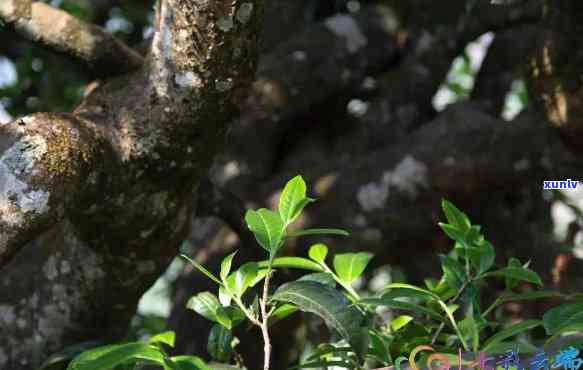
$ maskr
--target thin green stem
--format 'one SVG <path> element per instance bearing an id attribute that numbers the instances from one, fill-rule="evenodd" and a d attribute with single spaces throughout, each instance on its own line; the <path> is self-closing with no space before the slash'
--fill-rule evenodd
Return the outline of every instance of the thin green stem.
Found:
<path id="1" fill-rule="evenodd" d="M 455 296 L 450 299 L 448 303 L 452 304 L 453 303 L 458 300 L 467 287 L 473 280 L 472 278 L 467 279 L 469 280 L 464 281 L 464 282 L 460 289 L 456 294 Z M 442 322 L 434 334 L 431 341 L 431 345 L 433 345 L 436 341 L 439 335 L 443 330 L 445 326 L 445 322 Z M 464 339 L 460 337 L 460 339 L 463 345 L 465 350 L 467 350 L 467 346 Z"/>
<path id="2" fill-rule="evenodd" d="M 501 303 L 502 303 L 502 296 L 498 296 L 494 302 L 482 313 L 481 317 L 484 318 L 495 308 Z"/>
<path id="3" fill-rule="evenodd" d="M 360 300 L 360 297 L 358 293 L 348 284 L 339 279 L 337 275 L 325 264 L 321 264 L 321 265 L 325 270 L 327 272 L 331 274 L 336 282 L 344 288 L 352 297 L 354 301 L 356 301 Z"/>

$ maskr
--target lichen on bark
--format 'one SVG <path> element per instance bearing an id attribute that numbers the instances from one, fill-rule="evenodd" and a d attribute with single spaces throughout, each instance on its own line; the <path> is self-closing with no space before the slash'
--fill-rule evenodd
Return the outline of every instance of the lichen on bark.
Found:
<path id="1" fill-rule="evenodd" d="M 0 180 L 9 179 L 13 190 L 0 188 L 0 267 L 8 283 L 0 285 L 0 307 L 6 306 L 19 313 L 15 320 L 0 320 L 0 358 L 3 367 L 26 370 L 36 368 L 51 353 L 73 343 L 88 340 L 111 340 L 121 337 L 135 309 L 141 295 L 167 266 L 188 234 L 198 183 L 206 172 L 214 155 L 221 147 L 227 123 L 233 120 L 238 102 L 254 77 L 257 55 L 257 40 L 263 8 L 262 0 L 233 1 L 229 0 L 159 0 L 157 26 L 151 52 L 143 68 L 102 82 L 87 94 L 80 105 L 70 114 L 36 114 L 0 127 Z M 24 218 L 20 224 L 9 226 L 5 221 L 17 204 Z M 221 29 L 220 22 L 222 18 L 236 19 L 228 32 Z M 35 283 L 17 280 L 24 275 L 35 276 Z M 16 190 L 21 192 L 15 197 L 10 194 Z"/>

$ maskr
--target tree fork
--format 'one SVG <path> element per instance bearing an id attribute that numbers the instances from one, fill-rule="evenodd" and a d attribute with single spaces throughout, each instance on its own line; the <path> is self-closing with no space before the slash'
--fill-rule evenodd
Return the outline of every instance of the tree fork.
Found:
<path id="1" fill-rule="evenodd" d="M 196 202 L 194 195 L 215 154 L 221 147 L 227 123 L 235 117 L 238 103 L 254 78 L 257 56 L 257 41 L 263 10 L 263 0 L 230 1 L 160 0 L 157 27 L 149 56 L 143 68 L 108 80 L 94 88 L 72 114 L 35 114 L 2 126 L 0 149 L 0 300 L 0 367 L 25 370 L 37 368 L 49 355 L 71 344 L 91 340 L 114 341 L 122 336 L 141 296 L 167 266 L 188 234 L 191 216 Z"/>

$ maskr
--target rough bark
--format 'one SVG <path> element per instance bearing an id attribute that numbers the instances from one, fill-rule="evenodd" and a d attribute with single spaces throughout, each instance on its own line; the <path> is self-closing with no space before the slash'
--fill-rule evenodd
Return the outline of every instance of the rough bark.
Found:
<path id="1" fill-rule="evenodd" d="M 0 287 L 0 367 L 14 369 L 34 369 L 50 354 L 70 344 L 91 339 L 111 340 L 121 337 L 140 297 L 166 267 L 188 233 L 195 204 L 194 194 L 214 155 L 221 145 L 227 123 L 232 120 L 239 100 L 253 78 L 256 63 L 257 41 L 263 9 L 262 0 L 226 1 L 161 0 L 158 6 L 157 27 L 146 68 L 105 81 L 89 92 L 80 106 L 71 114 L 33 114 L 1 127 L 0 158 L 0 264 L 3 278 Z"/>
<path id="2" fill-rule="evenodd" d="M 531 59 L 530 64 L 529 89 L 530 95 L 534 97 L 534 102 L 550 123 L 559 130 L 572 149 L 581 152 L 582 148 L 581 142 L 583 137 L 583 84 L 581 78 L 583 63 L 583 40 L 580 36 L 583 29 L 581 21 L 583 14 L 583 4 L 575 0 L 545 1 L 545 19 L 537 45 L 537 51 Z"/>

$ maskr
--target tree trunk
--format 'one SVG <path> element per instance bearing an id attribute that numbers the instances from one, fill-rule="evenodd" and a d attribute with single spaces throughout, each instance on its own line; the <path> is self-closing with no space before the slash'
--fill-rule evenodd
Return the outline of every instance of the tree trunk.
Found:
<path id="1" fill-rule="evenodd" d="M 91 90 L 74 112 L 66 114 L 34 114 L 0 127 L 0 267 L 2 271 L 0 296 L 0 368 L 34 369 L 52 353 L 74 343 L 90 340 L 114 340 L 123 336 L 141 295 L 165 269 L 189 231 L 198 185 L 222 143 L 227 123 L 235 117 L 238 103 L 253 77 L 256 63 L 257 41 L 263 9 L 262 0 L 230 1 L 163 0 L 158 3 L 156 30 L 151 49 L 143 67 L 100 83 Z M 110 42 L 99 36 L 101 29 L 91 27 L 43 4 L 9 0 L 0 4 L 0 15 L 16 29 L 33 38 L 45 38 L 46 45 L 81 59 L 97 68 L 105 68 L 112 58 L 101 53 L 99 42 Z M 142 58 L 128 51 L 140 65 Z"/>

